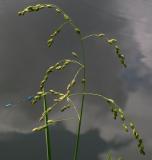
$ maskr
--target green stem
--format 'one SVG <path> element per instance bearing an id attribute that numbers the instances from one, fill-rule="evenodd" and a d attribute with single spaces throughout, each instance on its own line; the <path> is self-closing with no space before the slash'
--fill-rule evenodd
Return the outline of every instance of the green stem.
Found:
<path id="1" fill-rule="evenodd" d="M 83 114 L 84 104 L 85 95 L 82 95 L 81 108 L 80 113 L 80 117 L 78 127 L 76 141 L 75 147 L 74 151 L 73 160 L 77 160 L 79 147 L 80 138 L 80 134 L 82 121 Z M 84 65 L 83 76 L 84 81 L 86 78 L 85 67 L 85 53 L 84 49 L 83 42 L 81 34 L 80 33 L 80 38 L 82 53 L 82 64 Z M 86 81 L 83 82 L 83 86 L 82 91 L 85 92 L 86 88 Z"/>
<path id="2" fill-rule="evenodd" d="M 47 156 L 47 160 L 51 160 L 52 159 L 51 156 L 51 146 L 50 139 L 49 126 L 47 126 L 45 129 L 45 138 L 46 144 Z M 43 99 L 43 103 L 44 111 L 46 111 L 47 110 L 46 97 L 44 94 Z M 48 115 L 47 113 L 45 116 L 45 125 L 48 125 Z"/>

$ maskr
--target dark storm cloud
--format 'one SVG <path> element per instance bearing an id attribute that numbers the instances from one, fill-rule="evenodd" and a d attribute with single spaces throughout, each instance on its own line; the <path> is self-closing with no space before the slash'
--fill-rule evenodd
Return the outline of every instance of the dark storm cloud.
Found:
<path id="1" fill-rule="evenodd" d="M 69 58 L 72 51 L 80 52 L 80 47 L 78 37 L 74 34 L 69 26 L 66 26 L 62 33 L 57 39 L 52 49 L 48 49 L 46 43 L 48 36 L 53 29 L 61 24 L 62 18 L 58 16 L 52 11 L 47 10 L 40 13 L 30 14 L 23 17 L 18 17 L 17 12 L 26 6 L 31 4 L 45 2 L 43 1 L 17 1 L 13 0 L 10 2 L 8 1 L 2 2 L 3 9 L 0 13 L 0 19 L 1 23 L 0 30 L 0 89 L 1 101 L 4 103 L 8 98 L 15 99 L 21 98 L 29 94 L 35 93 L 38 89 L 39 83 L 47 67 L 62 58 Z M 141 86 L 147 92 L 151 86 L 151 72 L 149 67 L 148 67 L 141 61 L 144 57 L 140 49 L 140 45 L 134 36 L 135 32 L 133 29 L 132 20 L 130 20 L 130 14 L 127 18 L 127 9 L 126 12 L 126 16 L 120 14 L 124 7 L 122 2 L 116 1 L 105 1 L 102 4 L 99 0 L 95 3 L 92 1 L 73 1 L 69 0 L 63 1 L 54 1 L 53 2 L 59 5 L 67 11 L 77 25 L 81 28 L 83 33 L 85 34 L 97 32 L 102 32 L 106 33 L 108 37 L 112 37 L 118 39 L 125 55 L 126 55 L 128 65 L 128 69 L 126 70 L 120 65 L 116 56 L 111 48 L 106 46 L 102 41 L 91 39 L 86 41 L 85 43 L 87 58 L 87 68 L 88 90 L 92 90 L 115 99 L 123 107 L 126 105 L 130 92 L 136 92 Z M 103 131 L 102 124 L 103 124 L 102 119 L 108 121 L 107 125 L 112 123 L 106 117 L 108 115 L 103 103 L 95 99 L 87 98 L 85 120 L 83 127 L 86 132 L 82 137 L 82 145 L 87 146 L 86 150 L 90 149 L 88 145 L 89 140 L 92 146 L 95 146 L 95 142 L 90 140 L 90 136 L 100 143 L 92 151 L 92 158 L 97 158 L 97 156 L 107 150 L 117 148 L 112 142 L 108 143 L 100 137 L 98 131 L 100 131 L 101 136 Z M 15 131 L 23 133 L 29 132 L 36 124 L 41 113 L 41 105 L 40 105 L 33 109 L 30 105 L 25 104 L 21 104 L 11 113 L 4 111 L 0 113 L 0 131 L 5 132 Z M 63 84 L 66 85 L 67 79 L 71 79 L 74 72 L 71 68 L 65 72 L 64 77 L 56 75 L 50 79 L 50 87 L 61 89 Z M 16 144 L 16 139 L 12 139 L 13 143 L 11 141 L 6 143 L 4 146 Z M 63 130 L 63 136 L 66 136 L 66 131 L 69 136 L 67 137 L 73 137 L 73 134 L 67 131 Z M 113 138 L 113 132 L 112 128 L 108 134 Z M 80 155 L 85 159 L 91 157 L 88 155 Z M 89 131 L 94 125 L 98 130 Z M 38 159 L 35 151 L 33 159 Z M 32 148 L 34 148 L 34 142 L 31 142 Z M 55 146 L 58 151 L 62 149 Z M 15 151 L 11 154 L 17 156 Z M 17 150 L 17 145 L 15 145 L 14 150 Z M 58 158 L 61 159 L 62 151 Z M 29 139 L 35 136 L 31 135 Z M 108 129 L 103 132 L 107 133 Z M 120 9 L 118 5 L 122 5 Z M 58 138 L 58 132 L 56 131 L 57 136 Z M 24 137 L 21 136 L 22 141 Z M 45 1 L 46 3 L 51 1 Z M 67 128 L 69 128 L 67 123 Z"/>
<path id="2" fill-rule="evenodd" d="M 22 135 L 17 133 L 12 133 L 10 136 L 9 133 L 5 135 L 1 135 L 1 137 L 8 137 L 9 141 L 1 140 L 0 151 L 1 149 L 0 159 L 16 159 L 16 160 L 20 159 L 25 160 L 30 159 L 28 160 L 34 159 L 38 160 L 45 159 L 45 147 L 44 134 L 40 133 L 26 135 Z M 129 145 L 130 141 L 123 142 L 119 142 L 119 143 L 114 140 L 108 142 L 104 140 L 99 137 L 99 131 L 97 130 L 92 130 L 82 135 L 81 139 L 81 143 L 80 154 L 79 158 L 82 159 L 93 160 L 91 159 L 98 160 L 99 153 L 103 153 L 110 149 L 112 149 L 116 150 L 124 146 Z M 73 147 L 72 147 L 74 143 L 75 137 L 71 132 L 65 130 L 62 126 L 62 125 L 57 126 L 59 127 L 53 127 L 51 128 L 52 132 L 51 137 L 52 137 L 53 151 L 53 159 L 59 160 L 60 159 L 64 159 L 68 160 L 72 159 Z M 13 137 L 13 139 L 11 138 L 9 137 Z"/>

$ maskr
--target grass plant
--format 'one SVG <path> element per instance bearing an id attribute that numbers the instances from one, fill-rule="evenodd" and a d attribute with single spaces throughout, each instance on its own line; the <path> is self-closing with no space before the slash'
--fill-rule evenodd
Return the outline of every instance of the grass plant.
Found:
<path id="1" fill-rule="evenodd" d="M 39 119 L 45 123 L 33 129 L 34 132 L 44 130 L 45 134 L 47 154 L 47 160 L 52 160 L 51 152 L 52 154 L 51 140 L 49 126 L 55 124 L 64 120 L 69 120 L 72 118 L 52 120 L 54 119 L 48 119 L 48 114 L 51 112 L 60 104 L 67 103 L 59 111 L 64 112 L 72 107 L 74 109 L 77 116 L 78 122 L 77 132 L 76 136 L 76 140 L 73 153 L 73 160 L 78 160 L 79 147 L 80 137 L 81 126 L 84 112 L 85 103 L 85 96 L 95 96 L 105 101 L 105 105 L 109 106 L 109 109 L 112 113 L 114 119 L 119 119 L 122 123 L 122 127 L 126 133 L 127 132 L 132 133 L 133 137 L 137 142 L 138 149 L 141 154 L 145 155 L 143 141 L 134 124 L 134 123 L 129 120 L 121 107 L 112 99 L 100 94 L 88 91 L 87 89 L 86 68 L 86 62 L 84 44 L 83 46 L 84 41 L 90 38 L 96 38 L 103 41 L 114 49 L 116 56 L 121 64 L 125 69 L 127 66 L 125 60 L 125 56 L 123 55 L 116 39 L 112 38 L 108 38 L 104 33 L 95 33 L 88 35 L 83 35 L 79 27 L 75 24 L 71 18 L 66 12 L 56 5 L 52 4 L 38 4 L 29 6 L 18 12 L 18 15 L 22 16 L 31 13 L 37 12 L 44 9 L 51 9 L 55 11 L 55 12 L 63 17 L 63 23 L 59 26 L 49 35 L 47 43 L 49 48 L 54 44 L 57 37 L 64 27 L 66 23 L 71 26 L 73 30 L 79 38 L 81 45 L 81 53 L 72 52 L 73 59 L 63 59 L 53 65 L 49 66 L 44 75 L 40 84 L 39 89 L 32 101 L 33 105 L 42 99 L 44 111 Z M 48 79 L 53 72 L 62 72 L 70 65 L 77 65 L 78 69 L 72 79 L 64 90 L 64 92 L 53 90 L 55 89 L 46 89 L 46 84 Z M 71 98 L 75 96 L 81 96 L 81 103 L 80 112 Z M 81 84 L 82 84 L 82 88 L 80 92 L 75 93 L 73 90 L 74 87 Z M 47 100 L 46 98 L 51 95 L 54 99 L 51 105 L 47 105 Z M 81 80 L 79 83 L 77 78 L 81 72 L 83 72 L 83 77 L 82 75 Z M 113 160 L 110 154 L 107 160 Z"/>

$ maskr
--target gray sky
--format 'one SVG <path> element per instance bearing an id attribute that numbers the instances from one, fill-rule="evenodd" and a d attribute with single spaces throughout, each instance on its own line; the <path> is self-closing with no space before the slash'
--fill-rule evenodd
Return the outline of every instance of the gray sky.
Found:
<path id="1" fill-rule="evenodd" d="M 124 69 L 119 63 L 112 49 L 99 40 L 90 39 L 85 42 L 85 49 L 87 57 L 87 68 L 88 90 L 103 94 L 116 100 L 117 103 L 124 108 L 128 115 L 135 123 L 144 140 L 147 156 L 145 157 L 139 155 L 135 144 L 131 137 L 124 133 L 119 122 L 112 119 L 112 115 L 102 101 L 97 98 L 86 97 L 84 119 L 82 131 L 80 159 L 95 160 L 102 160 L 105 153 L 111 150 L 114 155 L 123 155 L 125 159 L 151 160 L 152 156 L 152 129 L 150 126 L 152 109 L 151 105 L 152 101 L 151 97 L 152 77 L 152 67 L 151 42 L 152 38 L 151 19 L 151 8 L 152 4 L 150 0 L 135 0 L 115 1 L 109 0 L 102 2 L 99 0 L 94 1 L 88 0 L 65 0 L 63 1 L 55 0 L 51 2 L 62 7 L 71 16 L 74 21 L 81 29 L 84 34 L 104 32 L 108 37 L 117 38 L 126 58 L 128 68 Z M 34 94 L 38 89 L 39 83 L 47 67 L 56 62 L 62 58 L 72 58 L 71 51 L 80 52 L 80 47 L 78 39 L 68 25 L 56 40 L 56 44 L 51 49 L 47 47 L 47 39 L 52 30 L 61 24 L 62 18 L 58 16 L 52 11 L 48 10 L 22 17 L 17 17 L 17 12 L 30 4 L 40 3 L 42 2 L 47 3 L 50 1 L 24 0 L 20 1 L 14 0 L 0 0 L 0 91 L 0 104 L 4 104 L 10 100 L 15 102 L 20 100 L 22 102 L 9 109 L 0 108 L 0 159 L 9 160 L 10 158 L 18 160 L 19 159 L 44 159 L 45 155 L 44 142 L 43 143 L 44 136 L 42 133 L 32 134 L 31 129 L 38 124 L 38 120 L 42 110 L 41 105 L 33 107 L 28 103 L 22 101 L 25 96 Z M 54 159 L 59 160 L 62 158 L 71 160 L 72 147 L 74 140 L 76 121 L 72 121 L 52 127 L 52 132 L 54 151 Z M 72 78 L 74 71 L 70 68 L 63 73 L 50 78 L 50 83 L 49 87 L 60 89 L 66 84 L 67 80 Z M 50 118 L 60 117 L 55 110 L 54 114 L 50 114 Z M 74 115 L 74 111 L 69 111 L 62 116 L 67 116 L 70 114 Z M 79 99 L 74 99 L 77 104 Z"/>

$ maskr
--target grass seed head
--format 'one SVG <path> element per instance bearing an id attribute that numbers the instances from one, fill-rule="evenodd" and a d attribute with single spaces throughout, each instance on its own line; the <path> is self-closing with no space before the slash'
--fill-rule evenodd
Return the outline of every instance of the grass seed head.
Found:
<path id="1" fill-rule="evenodd" d="M 72 55 L 77 58 L 79 57 L 77 53 L 76 52 L 72 52 Z"/>

